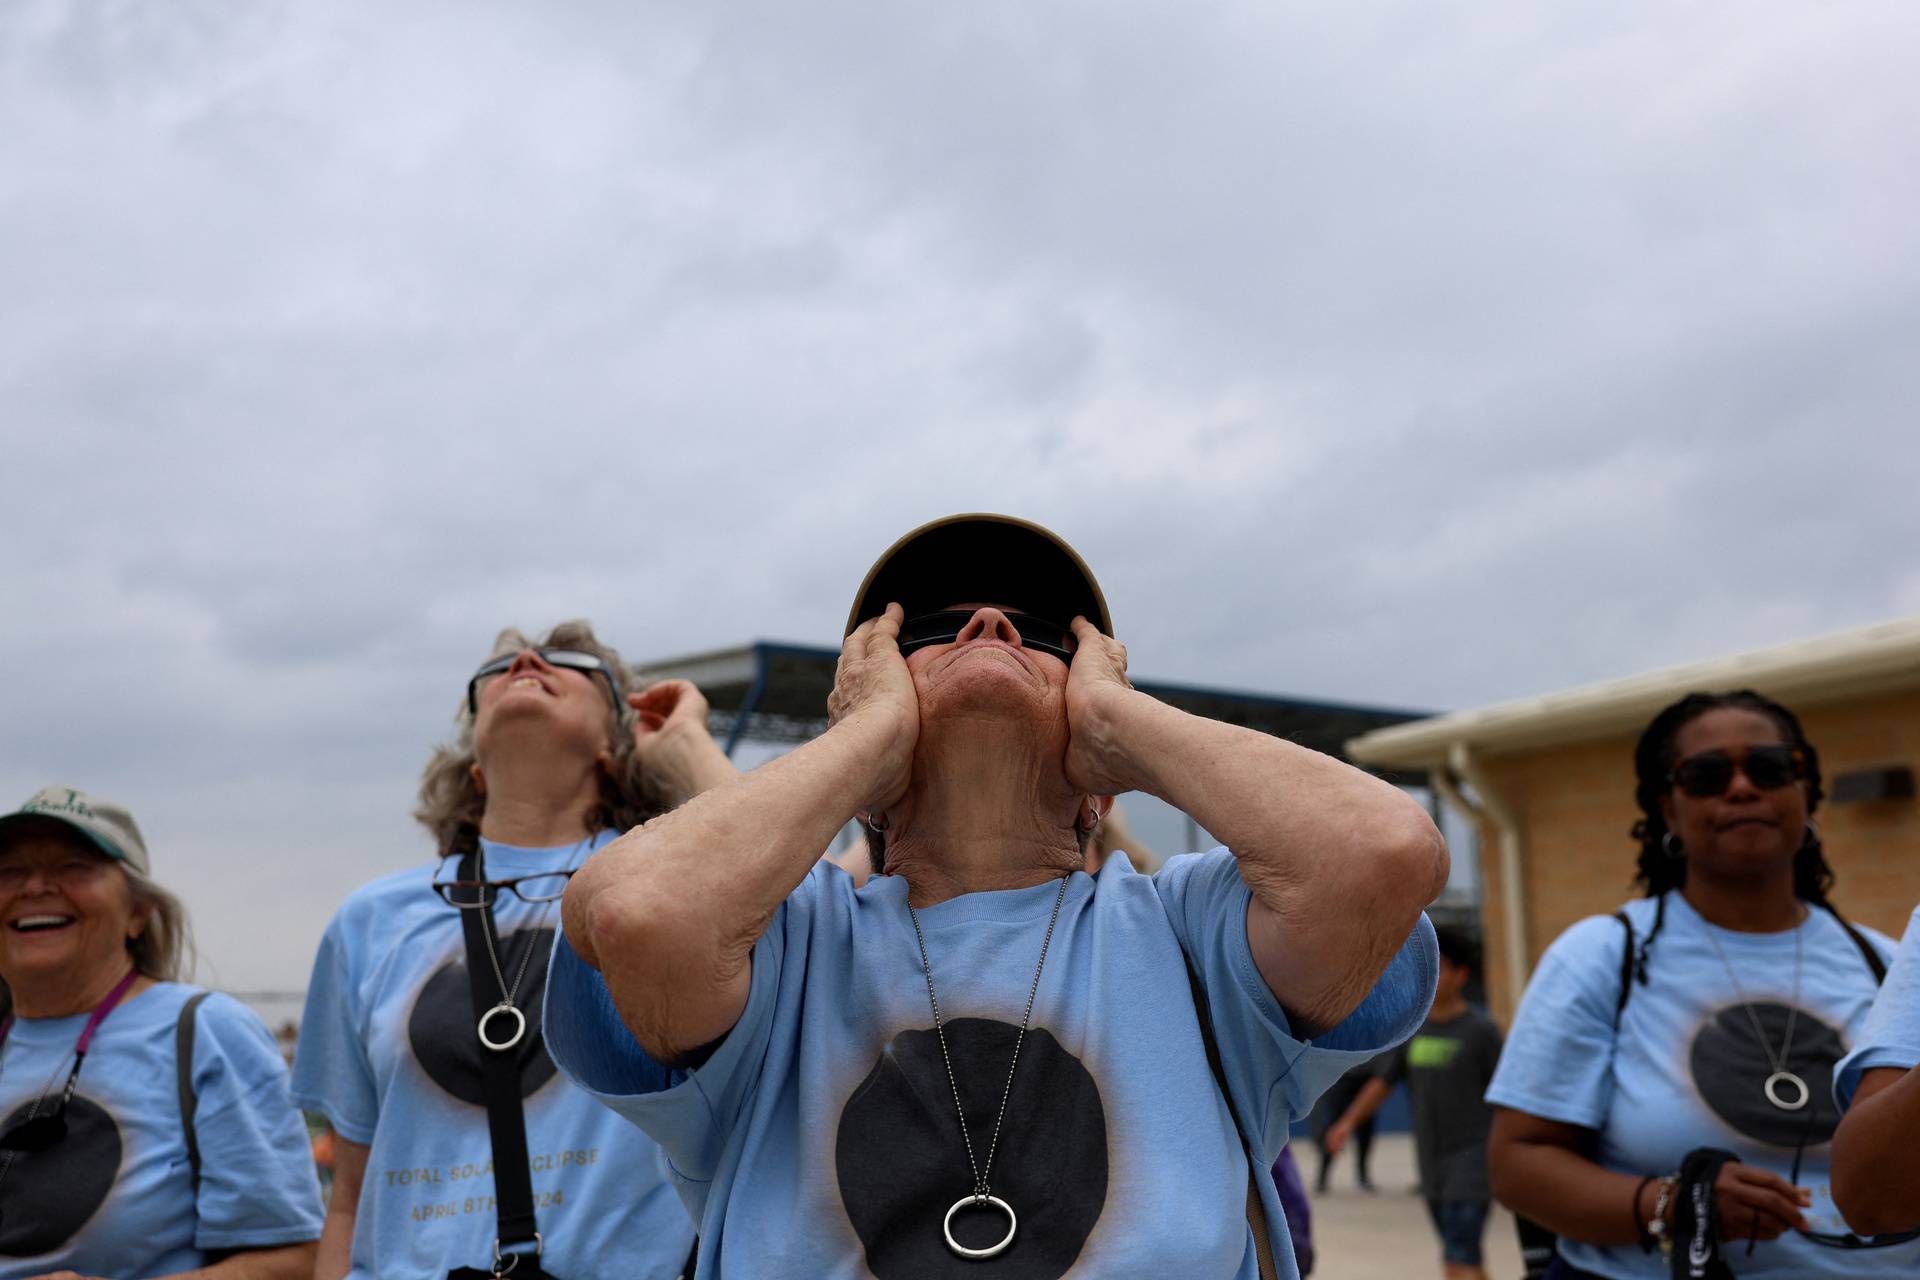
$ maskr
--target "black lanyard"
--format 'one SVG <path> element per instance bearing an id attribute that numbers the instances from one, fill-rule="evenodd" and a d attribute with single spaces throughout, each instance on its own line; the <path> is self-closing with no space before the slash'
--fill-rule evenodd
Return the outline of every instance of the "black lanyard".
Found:
<path id="1" fill-rule="evenodd" d="M 543 1242 L 537 1229 L 517 1053 L 512 1048 L 497 1051 L 481 1046 L 481 1075 L 492 1150 L 497 1218 L 494 1266 L 490 1272 L 466 1267 L 450 1273 L 454 1279 L 512 1275 L 530 1278 L 545 1276 L 538 1265 Z M 467 955 L 470 990 L 476 1026 L 500 1001 L 486 985 L 494 975 L 488 957 L 490 942 L 497 955 L 498 935 L 491 904 L 460 910 Z M 463 881 L 480 880 L 479 856 L 471 851 L 462 855 L 458 874 Z"/>

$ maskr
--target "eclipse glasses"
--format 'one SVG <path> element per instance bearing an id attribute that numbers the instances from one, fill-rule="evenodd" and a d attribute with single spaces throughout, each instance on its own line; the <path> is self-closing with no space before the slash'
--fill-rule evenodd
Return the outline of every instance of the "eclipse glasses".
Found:
<path id="1" fill-rule="evenodd" d="M 594 653 L 562 648 L 537 647 L 532 650 L 549 666 L 601 677 L 606 683 L 609 699 L 616 712 L 620 709 L 623 692 L 619 676 L 608 663 Z M 470 714 L 477 715 L 477 703 L 479 688 L 483 683 L 508 671 L 523 651 L 517 651 L 491 660 L 479 667 L 469 681 L 467 698 Z"/>

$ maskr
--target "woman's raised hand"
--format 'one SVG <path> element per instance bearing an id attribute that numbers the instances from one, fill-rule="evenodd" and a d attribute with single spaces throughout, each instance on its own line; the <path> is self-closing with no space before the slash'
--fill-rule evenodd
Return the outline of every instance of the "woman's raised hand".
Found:
<path id="1" fill-rule="evenodd" d="M 628 694 L 626 700 L 635 713 L 633 735 L 636 751 L 643 759 L 666 738 L 685 733 L 706 734 L 709 707 L 705 696 L 690 681 L 675 679 L 652 684 L 642 691 Z"/>
<path id="2" fill-rule="evenodd" d="M 1065 692 L 1069 740 L 1064 762 L 1067 779 L 1076 789 L 1091 795 L 1116 795 L 1136 788 L 1117 722 L 1117 708 L 1134 693 L 1126 675 L 1127 653 L 1125 645 L 1103 633 L 1085 617 L 1076 617 L 1072 624 L 1076 645 Z"/>
<path id="3" fill-rule="evenodd" d="M 904 615 L 900 604 L 890 603 L 883 614 L 861 624 L 846 638 L 837 667 L 835 684 L 827 703 L 833 726 L 856 723 L 871 727 L 881 745 L 876 784 L 862 808 L 867 814 L 885 810 L 906 793 L 919 725 L 918 695 L 897 642 Z"/>
<path id="4" fill-rule="evenodd" d="M 659 682 L 625 697 L 635 714 L 632 726 L 634 753 L 652 792 L 672 807 L 733 776 L 734 769 L 708 731 L 708 700 L 692 682 L 678 679 Z"/>

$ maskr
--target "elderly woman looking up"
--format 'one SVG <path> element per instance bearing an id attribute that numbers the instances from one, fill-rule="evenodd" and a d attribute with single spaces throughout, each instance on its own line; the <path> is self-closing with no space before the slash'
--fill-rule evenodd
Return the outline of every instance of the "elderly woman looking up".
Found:
<path id="1" fill-rule="evenodd" d="M 975 515 L 924 525 L 885 553 L 856 598 L 824 735 L 638 830 L 595 857 L 568 890 L 546 1007 L 549 1039 L 561 1068 L 658 1139 L 701 1230 L 700 1276 L 1054 1277 L 1059 1275 L 1241 1277 L 1297 1274 L 1270 1176 L 1288 1125 L 1339 1072 L 1405 1037 L 1421 1022 L 1435 986 L 1435 946 L 1420 910 L 1445 880 L 1446 850 L 1420 806 L 1392 787 L 1329 758 L 1264 735 L 1187 715 L 1131 689 L 1097 584 L 1062 541 L 1027 522 Z M 1142 877 L 1118 854 L 1089 878 L 1081 847 L 1116 792 L 1143 789 L 1190 813 L 1228 845 Z M 887 834 L 876 875 L 862 888 L 817 855 L 855 814 Z"/>
<path id="2" fill-rule="evenodd" d="M 457 743 L 437 750 L 423 775 L 419 813 L 442 856 L 382 878 L 352 894 L 326 929 L 316 961 L 294 1071 L 296 1098 L 327 1116 L 336 1131 L 336 1177 L 316 1274 L 440 1279 L 510 1271 L 518 1279 L 611 1276 L 664 1280 L 678 1275 L 692 1243 L 693 1228 L 668 1188 L 657 1148 L 556 1075 L 538 1029 L 540 995 L 560 890 L 588 853 L 659 808 L 734 773 L 706 730 L 706 702 L 690 684 L 674 681 L 627 695 L 620 658 L 582 622 L 569 622 L 535 644 L 508 630 L 464 687 Z"/>
<path id="3" fill-rule="evenodd" d="M 232 999 L 177 982 L 188 926 L 180 901 L 149 879 L 149 854 L 126 809 L 68 787 L 49 787 L 0 820 L 0 1178 L 0 1276 L 291 1277 L 309 1275 L 321 1222 L 319 1192 L 303 1123 L 288 1098 L 286 1070 L 271 1036 L 253 1013 Z"/>

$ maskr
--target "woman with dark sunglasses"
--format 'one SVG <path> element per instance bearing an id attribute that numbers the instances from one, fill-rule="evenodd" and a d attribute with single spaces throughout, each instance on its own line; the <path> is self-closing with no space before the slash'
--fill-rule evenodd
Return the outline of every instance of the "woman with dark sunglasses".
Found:
<path id="1" fill-rule="evenodd" d="M 1299 1273 L 1270 1168 L 1294 1120 L 1342 1070 L 1411 1035 L 1432 1000 L 1437 954 L 1422 909 L 1446 880 L 1446 849 L 1420 804 L 1380 779 L 1266 734 L 1190 715 L 1131 688 L 1103 597 L 1084 561 L 1050 531 L 1008 517 L 968 514 L 920 527 L 883 554 L 856 595 L 829 708 L 833 724 L 812 741 L 629 835 L 569 884 L 545 1013 L 561 1068 L 661 1143 L 701 1228 L 700 1280 L 871 1276 L 886 1280 L 1085 1276 L 1296 1277 Z M 1085 851 L 1117 793 L 1142 789 L 1186 811 L 1224 843 L 1142 876 L 1119 850 L 1088 875 Z M 856 815 L 879 836 L 864 887 L 818 855 Z"/>
<path id="2" fill-rule="evenodd" d="M 130 814 L 120 806 L 67 787 L 50 787 L 0 820 L 0 1277 L 107 1276 L 306 1277 L 311 1271 L 321 1220 L 319 1191 L 304 1125 L 289 1099 L 285 1065 L 260 1018 L 233 999 L 178 982 L 189 936 L 181 901 L 151 880 L 146 846 Z"/>
<path id="3" fill-rule="evenodd" d="M 620 656 L 581 622 L 568 622 L 536 644 L 509 629 L 466 684 L 456 743 L 436 749 L 422 779 L 418 811 L 441 856 L 367 885 L 347 899 L 325 932 L 310 985 L 294 1071 L 295 1097 L 327 1118 L 336 1132 L 335 1182 L 315 1275 L 439 1280 L 511 1266 L 514 1276 L 674 1278 L 688 1255 L 694 1231 L 670 1185 L 657 1148 L 556 1074 L 540 1032 L 539 1014 L 560 893 L 587 857 L 628 828 L 735 773 L 706 730 L 706 699 L 679 680 L 627 693 Z M 506 1144 L 498 1164 L 524 1170 L 495 1181 L 496 1150 Z M 525 1138 L 496 1129 L 502 1120 Z"/>
<path id="4" fill-rule="evenodd" d="M 1830 1092 L 1834 1067 L 1860 1032 L 1892 948 L 1887 939 L 1844 922 L 1827 899 L 1834 878 L 1811 818 L 1823 795 L 1818 756 L 1793 713 L 1773 700 L 1745 690 L 1688 696 L 1658 713 L 1636 744 L 1638 876 L 1647 896 L 1573 926 L 1549 947 L 1527 987 L 1487 1098 L 1497 1108 L 1488 1153 L 1496 1198 L 1559 1236 L 1551 1277 L 1643 1277 L 1686 1274 L 1706 1276 L 1912 1276 L 1920 1273 L 1920 1239 L 1852 1235 L 1827 1189 L 1829 1152 L 1838 1117 Z"/>

